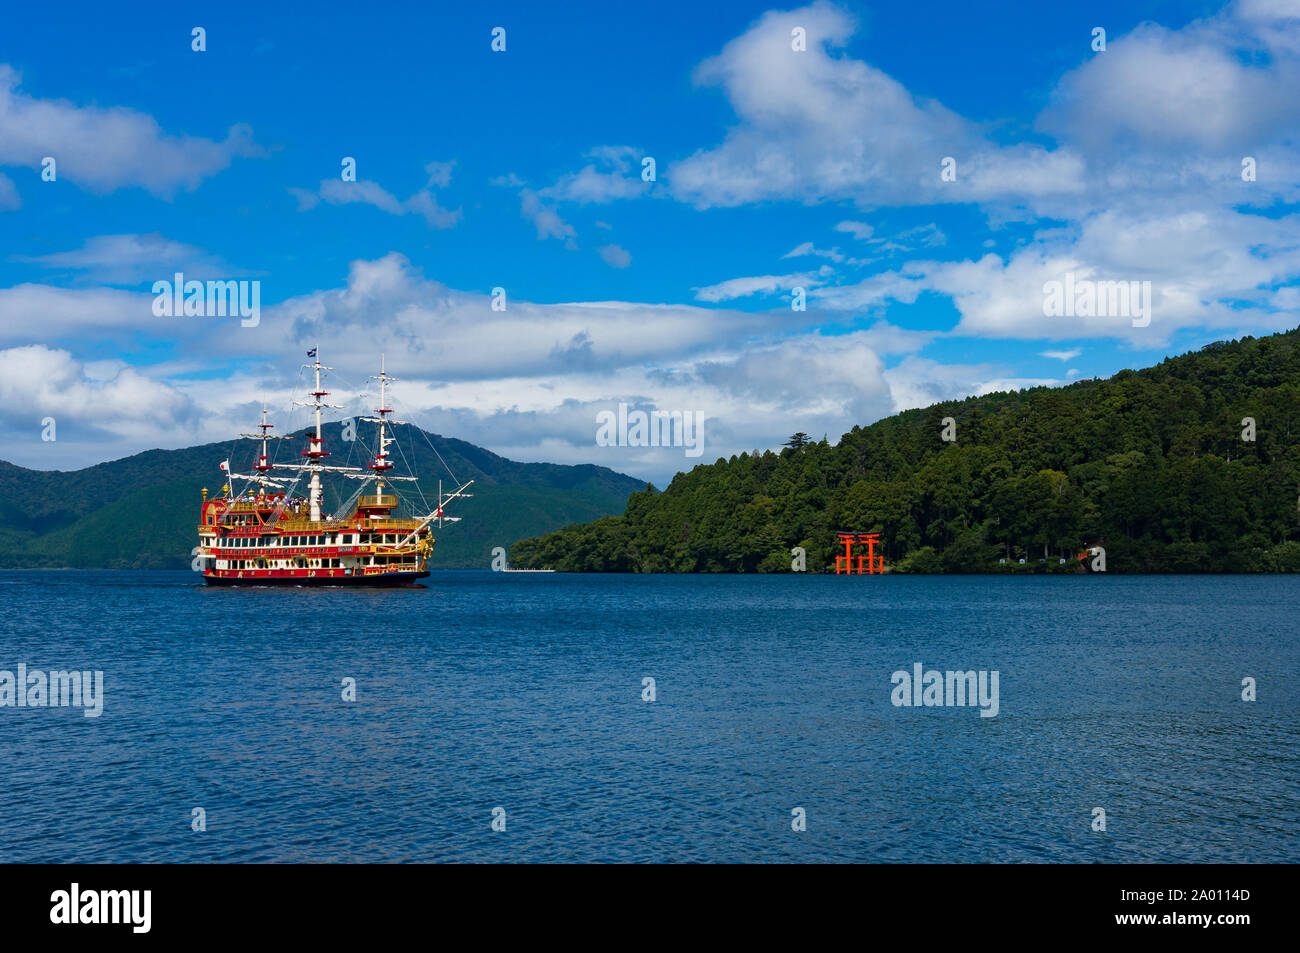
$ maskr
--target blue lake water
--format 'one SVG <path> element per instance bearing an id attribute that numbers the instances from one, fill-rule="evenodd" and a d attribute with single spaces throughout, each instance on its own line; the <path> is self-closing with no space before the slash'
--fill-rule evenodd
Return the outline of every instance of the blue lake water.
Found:
<path id="1" fill-rule="evenodd" d="M 0 861 L 473 861 L 1294 862 L 1300 858 L 1296 779 L 1300 776 L 1300 578 L 1249 576 L 908 577 L 551 575 L 442 572 L 416 590 L 207 589 L 189 572 L 0 572 L 0 669 L 102 669 L 105 678 L 103 714 L 87 719 L 78 708 L 0 708 Z M 983 719 L 977 707 L 894 707 L 891 673 L 928 668 L 999 671 L 999 714 Z M 1258 700 L 1243 702 L 1241 680 L 1256 678 Z M 356 702 L 341 699 L 343 678 L 356 679 Z M 205 809 L 206 831 L 191 830 L 192 808 Z M 1106 810 L 1106 833 L 1092 831 L 1094 807 Z M 792 809 L 804 808 L 807 830 L 792 831 Z M 656 701 L 642 701 L 644 677 L 655 678 Z M 491 829 L 495 807 L 505 809 L 505 831 Z"/>

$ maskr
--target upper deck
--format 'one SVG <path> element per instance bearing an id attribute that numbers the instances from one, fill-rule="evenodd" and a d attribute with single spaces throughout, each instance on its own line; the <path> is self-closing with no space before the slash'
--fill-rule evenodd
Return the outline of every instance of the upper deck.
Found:
<path id="1" fill-rule="evenodd" d="M 232 501 L 221 498 L 204 501 L 198 530 L 201 535 L 217 536 L 230 535 L 322 535 L 348 533 L 398 532 L 407 534 L 422 527 L 422 520 L 388 515 L 398 504 L 398 498 L 392 494 L 360 496 L 352 513 L 344 518 L 332 517 L 312 521 L 305 501 L 287 497 L 283 494 L 260 494 Z"/>

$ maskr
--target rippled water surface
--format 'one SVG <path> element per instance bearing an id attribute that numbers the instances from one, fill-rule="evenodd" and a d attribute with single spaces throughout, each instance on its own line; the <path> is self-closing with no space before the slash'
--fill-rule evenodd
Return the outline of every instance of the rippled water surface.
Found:
<path id="1" fill-rule="evenodd" d="M 1061 577 L 591 576 L 441 572 L 419 590 L 204 589 L 190 572 L 0 573 L 0 669 L 102 669 L 106 701 L 98 719 L 71 708 L 0 708 L 0 861 L 1298 861 L 1300 577 Z M 918 662 L 927 668 L 999 671 L 999 715 L 981 719 L 978 708 L 894 708 L 890 674 Z M 1241 701 L 1241 680 L 1256 678 L 1258 701 Z M 1107 811 L 1107 833 L 1092 831 L 1093 808 Z M 206 810 L 207 831 L 191 830 L 192 808 Z M 356 702 L 342 701 L 342 680 L 356 678 Z M 791 830 L 793 808 L 806 810 L 807 831 Z M 657 701 L 642 701 L 644 677 L 654 677 Z M 493 808 L 505 808 L 506 831 L 492 831 Z"/>

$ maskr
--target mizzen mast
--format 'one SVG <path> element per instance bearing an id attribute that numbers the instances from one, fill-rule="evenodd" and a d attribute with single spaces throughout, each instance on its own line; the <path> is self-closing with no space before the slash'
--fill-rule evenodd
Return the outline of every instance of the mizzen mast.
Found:
<path id="1" fill-rule="evenodd" d="M 381 354 L 381 373 L 377 376 L 371 375 L 370 380 L 378 380 L 380 385 L 380 406 L 374 410 L 379 416 L 375 418 L 362 418 L 368 422 L 378 423 L 378 443 L 374 460 L 368 467 L 374 472 L 376 483 L 375 495 L 382 501 L 384 488 L 384 482 L 387 471 L 393 468 L 387 452 L 387 446 L 395 441 L 385 435 L 388 422 L 387 415 L 393 412 L 387 403 L 386 384 L 399 380 L 386 375 L 386 356 Z M 402 423 L 394 419 L 391 423 Z"/>

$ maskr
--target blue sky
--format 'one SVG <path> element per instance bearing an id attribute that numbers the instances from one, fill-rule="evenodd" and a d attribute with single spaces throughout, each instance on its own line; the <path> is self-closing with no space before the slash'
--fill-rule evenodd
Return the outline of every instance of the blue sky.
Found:
<path id="1" fill-rule="evenodd" d="M 704 460 L 777 444 L 795 429 L 834 439 L 854 425 L 947 397 L 1110 374 L 1223 338 L 1293 328 L 1300 310 L 1297 133 L 1300 128 L 1300 0 L 1225 3 L 963 4 L 547 4 L 346 6 L 309 18 L 261 4 L 15 7 L 0 38 L 0 457 L 31 467 L 75 468 L 156 446 L 183 446 L 245 430 L 265 399 L 288 427 L 305 422 L 287 409 L 306 348 L 316 344 L 337 371 L 341 415 L 371 405 L 357 394 L 382 352 L 403 383 L 394 400 L 417 422 L 518 459 L 600 463 L 662 484 L 696 462 L 677 448 L 597 447 L 597 413 L 619 405 L 707 414 Z M 261 322 L 154 315 L 152 285 L 180 270 L 187 278 L 260 281 Z M 1044 284 L 1068 273 L 1081 280 L 1152 282 L 1151 321 L 1043 314 Z M 357 182 L 340 180 L 342 157 L 356 158 Z M 507 310 L 491 311 L 491 289 L 507 289 Z M 40 440 L 44 417 L 58 421 L 57 441 Z M 807 311 L 791 310 L 792 288 L 805 288 Z M 56 180 L 42 181 L 43 157 L 56 158 Z M 191 49 L 194 26 L 206 29 L 206 51 Z M 656 181 L 641 180 L 643 158 L 655 158 Z M 944 157 L 956 159 L 955 182 L 940 177 Z M 506 29 L 506 51 L 491 51 L 496 26 Z M 1106 50 L 1093 50 L 1095 27 L 1106 30 Z M 1253 182 L 1241 178 L 1244 157 L 1257 165 Z"/>

